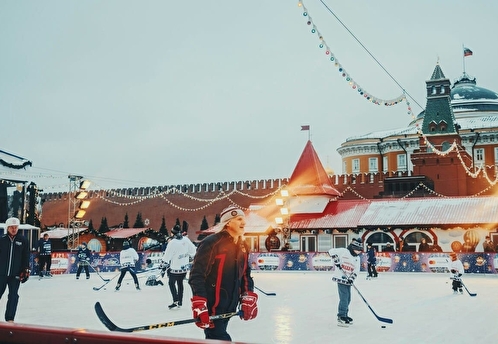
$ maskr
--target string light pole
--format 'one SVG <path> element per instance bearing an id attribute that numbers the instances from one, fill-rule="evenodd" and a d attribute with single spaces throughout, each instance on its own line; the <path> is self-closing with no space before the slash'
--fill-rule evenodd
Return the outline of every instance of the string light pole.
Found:
<path id="1" fill-rule="evenodd" d="M 88 196 L 88 192 L 87 190 L 91 183 L 87 180 L 83 180 L 83 176 L 73 175 L 69 175 L 69 189 L 68 198 L 69 202 L 68 215 L 68 225 L 67 248 L 70 250 L 76 249 L 79 245 L 79 232 L 84 222 L 83 218 L 90 204 L 90 200 L 87 200 Z"/>

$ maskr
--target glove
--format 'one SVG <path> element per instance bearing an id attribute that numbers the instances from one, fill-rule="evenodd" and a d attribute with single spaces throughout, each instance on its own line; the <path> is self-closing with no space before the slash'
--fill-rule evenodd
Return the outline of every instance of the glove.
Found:
<path id="1" fill-rule="evenodd" d="M 169 264 L 165 262 L 161 262 L 160 266 L 161 272 L 161 277 L 165 277 L 164 276 L 166 272 L 167 271 L 168 271 L 168 275 L 169 277 L 170 264 Z"/>
<path id="2" fill-rule="evenodd" d="M 206 298 L 197 296 L 193 296 L 191 299 L 192 304 L 193 318 L 197 320 L 195 323 L 200 329 L 214 328 L 214 323 L 210 320 L 207 307 L 207 302 Z"/>
<path id="3" fill-rule="evenodd" d="M 336 267 L 339 268 L 341 267 L 339 258 L 337 254 L 335 254 L 331 256 L 332 259 Z"/>
<path id="4" fill-rule="evenodd" d="M 18 278 L 19 279 L 21 283 L 25 283 L 29 278 L 30 272 L 30 270 L 26 268 L 26 269 L 21 272 Z"/>
<path id="5" fill-rule="evenodd" d="M 451 271 L 451 273 L 455 274 L 457 271 L 454 269 L 449 270 Z"/>
<path id="6" fill-rule="evenodd" d="M 253 292 L 250 292 L 250 291 L 243 294 L 240 301 L 240 308 L 242 312 L 242 313 L 239 318 L 246 320 L 250 320 L 256 318 L 256 317 L 258 313 L 258 309 L 257 305 L 258 295 Z"/>
<path id="7" fill-rule="evenodd" d="M 347 279 L 349 284 L 353 284 L 355 279 L 356 279 L 357 275 L 356 273 L 352 273 Z"/>

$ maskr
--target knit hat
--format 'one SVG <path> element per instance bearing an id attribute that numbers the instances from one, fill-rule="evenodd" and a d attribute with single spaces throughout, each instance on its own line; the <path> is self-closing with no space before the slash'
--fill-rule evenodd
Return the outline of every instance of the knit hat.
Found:
<path id="1" fill-rule="evenodd" d="M 173 234 L 177 234 L 181 232 L 181 227 L 179 225 L 175 225 L 171 230 L 171 231 Z"/>
<path id="2" fill-rule="evenodd" d="M 220 217 L 221 215 L 220 223 L 223 228 L 231 219 L 232 219 L 238 216 L 245 216 L 244 212 L 239 208 L 235 206 L 231 206 L 226 208 L 221 212 Z"/>
<path id="3" fill-rule="evenodd" d="M 10 218 L 8 218 L 5 223 L 6 225 L 6 227 L 13 226 L 19 226 L 20 224 L 20 222 L 18 218 L 12 217 Z"/>
<path id="4" fill-rule="evenodd" d="M 350 244 L 350 248 L 353 250 L 357 250 L 362 251 L 363 249 L 363 247 L 362 242 L 360 238 L 353 238 Z"/>

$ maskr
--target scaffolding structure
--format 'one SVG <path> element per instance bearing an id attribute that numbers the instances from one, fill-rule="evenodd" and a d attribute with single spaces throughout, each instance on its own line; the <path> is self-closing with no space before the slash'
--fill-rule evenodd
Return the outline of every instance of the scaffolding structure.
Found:
<path id="1" fill-rule="evenodd" d="M 89 192 L 86 191 L 89 185 L 88 181 L 83 180 L 83 176 L 73 175 L 69 175 L 69 186 L 68 199 L 69 203 L 68 214 L 68 225 L 67 248 L 70 250 L 77 249 L 79 245 L 79 233 L 81 228 L 85 223 L 83 217 L 85 213 L 85 209 L 89 207 L 89 201 L 85 201 Z"/>

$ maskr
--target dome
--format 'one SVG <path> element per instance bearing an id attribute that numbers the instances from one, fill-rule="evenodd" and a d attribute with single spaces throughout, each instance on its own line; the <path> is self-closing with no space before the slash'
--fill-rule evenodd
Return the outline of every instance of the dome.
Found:
<path id="1" fill-rule="evenodd" d="M 465 72 L 459 79 L 455 81 L 450 94 L 452 107 L 456 118 L 460 117 L 458 113 L 466 112 L 483 113 L 482 116 L 486 115 L 485 112 L 498 112 L 498 93 L 482 87 L 477 86 L 475 77 L 471 79 Z M 425 110 L 422 110 L 417 116 L 416 120 L 412 121 L 410 125 L 424 118 Z"/>

